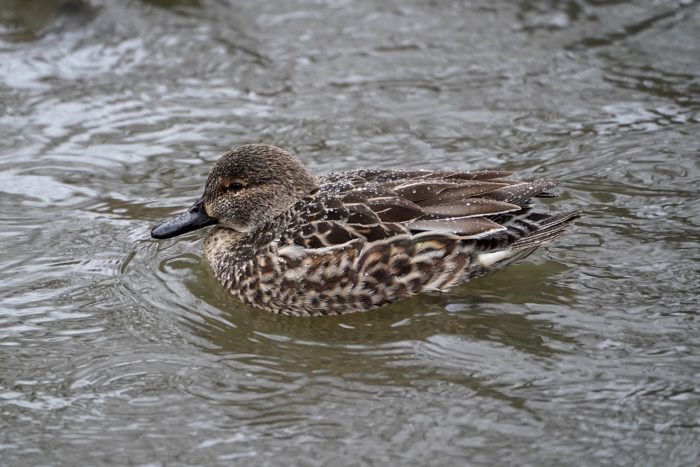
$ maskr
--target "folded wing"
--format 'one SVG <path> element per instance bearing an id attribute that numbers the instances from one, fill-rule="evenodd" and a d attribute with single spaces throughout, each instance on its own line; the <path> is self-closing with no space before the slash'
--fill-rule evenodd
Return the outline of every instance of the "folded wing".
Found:
<path id="1" fill-rule="evenodd" d="M 325 177 L 320 188 L 294 208 L 304 212 L 293 212 L 298 224 L 289 240 L 297 245 L 312 249 L 333 247 L 360 239 L 366 242 L 378 241 L 398 235 L 415 235 L 426 232 L 460 237 L 463 241 L 474 240 L 490 248 L 518 247 L 529 248 L 554 238 L 563 232 L 577 213 L 567 213 L 555 216 L 534 212 L 529 204 L 532 197 L 549 196 L 548 190 L 557 185 L 556 180 L 546 179 L 523 181 L 510 179 L 512 172 L 492 170 L 466 172 L 438 171 L 357 170 L 330 174 Z"/>

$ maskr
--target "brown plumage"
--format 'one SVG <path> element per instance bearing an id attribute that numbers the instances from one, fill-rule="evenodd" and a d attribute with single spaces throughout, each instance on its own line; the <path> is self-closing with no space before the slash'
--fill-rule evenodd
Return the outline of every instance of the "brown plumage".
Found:
<path id="1" fill-rule="evenodd" d="M 294 155 L 270 145 L 247 145 L 222 155 L 206 181 L 204 196 L 185 213 L 152 229 L 153 238 L 166 238 L 217 222 L 218 226 L 205 239 L 205 255 L 217 278 L 234 296 L 255 307 L 286 315 L 324 315 L 366 311 L 424 291 L 443 290 L 527 255 L 535 248 L 564 234 L 579 212 L 551 215 L 532 210 L 530 198 L 544 195 L 558 183 L 553 180 L 516 181 L 510 178 L 511 171 L 481 170 L 472 172 L 374 169 L 333 173 L 315 179 Z"/>

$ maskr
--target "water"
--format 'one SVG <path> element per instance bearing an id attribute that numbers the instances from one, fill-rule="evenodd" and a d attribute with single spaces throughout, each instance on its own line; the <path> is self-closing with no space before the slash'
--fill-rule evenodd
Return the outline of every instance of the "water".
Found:
<path id="1" fill-rule="evenodd" d="M 0 465 L 148 464 L 439 465 L 696 465 L 700 454 L 700 337 L 698 310 L 700 201 L 700 10 L 698 1 L 332 1 L 128 1 L 1 0 L 0 5 L 0 297 Z M 201 232 L 158 243 L 147 235 L 155 223 L 187 206 L 198 196 L 210 164 L 228 147 L 262 141 L 294 150 L 314 172 L 366 167 L 500 168 L 562 179 L 558 209 L 584 209 L 574 232 L 519 264 L 440 295 L 423 295 L 368 314 L 318 319 L 281 318 L 248 308 L 228 297 L 202 261 Z"/>

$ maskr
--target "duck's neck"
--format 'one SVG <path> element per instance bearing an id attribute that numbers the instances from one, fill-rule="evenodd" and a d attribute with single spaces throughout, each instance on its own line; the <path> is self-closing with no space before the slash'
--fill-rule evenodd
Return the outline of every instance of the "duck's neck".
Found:
<path id="1" fill-rule="evenodd" d="M 231 265 L 240 261 L 238 251 L 243 244 L 242 239 L 247 235 L 231 229 L 220 227 L 214 227 L 204 241 L 204 251 L 207 261 L 217 277 L 221 280 L 223 279 L 222 275 L 225 274 L 227 269 L 231 269 Z"/>
<path id="2" fill-rule="evenodd" d="M 235 230 L 223 227 L 214 227 L 204 241 L 204 250 L 205 256 L 216 276 L 223 282 L 228 282 L 232 280 L 231 274 L 237 274 L 238 268 L 243 267 L 252 260 L 264 250 L 268 250 L 279 234 L 274 226 L 276 222 L 272 221 L 263 226 L 263 228 L 252 232 L 239 232 Z"/>

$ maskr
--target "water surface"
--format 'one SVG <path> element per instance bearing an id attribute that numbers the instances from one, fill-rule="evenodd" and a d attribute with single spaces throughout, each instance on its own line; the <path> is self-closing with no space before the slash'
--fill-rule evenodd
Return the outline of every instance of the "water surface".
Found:
<path id="1" fill-rule="evenodd" d="M 700 456 L 700 330 L 698 320 L 700 245 L 700 10 L 698 1 L 287 1 L 160 1 L 0 0 L 0 213 L 0 465 L 136 464 L 379 465 L 413 464 L 448 465 L 694 465 Z M 371 313 L 319 319 L 280 318 L 245 307 L 223 291 L 202 260 L 201 231 L 167 242 L 148 238 L 153 224 L 189 205 L 198 196 L 211 163 L 228 147 L 251 142 L 268 142 L 294 151 L 317 173 L 361 167 L 497 168 L 562 179 L 560 196 L 549 208 L 585 210 L 573 233 L 518 264 L 440 295 L 423 295 Z"/>

